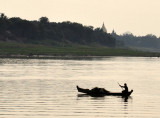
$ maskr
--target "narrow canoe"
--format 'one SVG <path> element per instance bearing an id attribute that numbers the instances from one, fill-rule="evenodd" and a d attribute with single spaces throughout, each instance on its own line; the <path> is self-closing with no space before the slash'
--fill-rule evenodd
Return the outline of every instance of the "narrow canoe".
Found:
<path id="1" fill-rule="evenodd" d="M 99 97 L 100 96 L 122 96 L 127 97 L 131 95 L 133 91 L 134 90 L 129 91 L 128 93 L 116 92 L 110 92 L 105 90 L 105 89 L 102 91 L 97 92 L 93 92 L 92 90 L 80 88 L 78 85 L 77 88 L 78 92 L 81 92 L 87 94 L 91 96 Z"/>

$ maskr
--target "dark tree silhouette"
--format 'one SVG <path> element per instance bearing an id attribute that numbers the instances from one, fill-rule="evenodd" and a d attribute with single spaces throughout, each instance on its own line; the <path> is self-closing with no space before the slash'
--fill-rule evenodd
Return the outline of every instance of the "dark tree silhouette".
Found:
<path id="1" fill-rule="evenodd" d="M 7 19 L 7 15 L 6 17 L 4 13 L 1 13 L 0 16 L 1 19 Z"/>
<path id="2" fill-rule="evenodd" d="M 39 19 L 40 23 L 48 23 L 49 21 L 50 20 L 46 17 L 42 17 Z"/>
<path id="3" fill-rule="evenodd" d="M 144 36 L 135 36 L 131 33 L 129 32 L 125 33 L 122 35 L 118 35 L 114 32 L 112 32 L 112 36 L 115 37 L 119 46 L 135 48 L 143 49 L 148 50 L 152 49 L 152 51 L 155 50 L 156 52 L 156 49 L 160 49 L 160 38 L 158 38 L 154 35 L 152 34 L 148 34 Z"/>
<path id="4" fill-rule="evenodd" d="M 59 23 L 51 22 L 50 23 L 48 18 L 46 17 L 42 17 L 37 21 L 30 21 L 17 17 L 9 18 L 9 19 L 3 14 L 1 14 L 0 19 L 0 40 L 13 40 L 19 42 L 35 43 L 39 43 L 45 45 L 65 45 L 72 44 L 91 45 L 96 44 L 101 45 L 114 47 L 116 43 L 116 40 L 109 34 L 105 33 L 99 28 L 95 29 L 91 26 L 83 26 L 82 24 L 69 22 L 70 21 Z M 8 32 L 7 34 L 5 33 Z"/>

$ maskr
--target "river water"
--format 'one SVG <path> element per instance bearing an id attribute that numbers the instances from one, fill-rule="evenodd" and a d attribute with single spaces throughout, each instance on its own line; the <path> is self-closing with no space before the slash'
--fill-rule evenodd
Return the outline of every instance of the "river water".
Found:
<path id="1" fill-rule="evenodd" d="M 143 118 L 160 118 L 160 58 L 142 57 L 89 57 L 91 58 L 61 59 L 0 59 L 0 118 Z M 120 97 L 113 96 L 97 97 L 84 96 L 77 92 L 76 85 L 78 85 L 83 88 L 88 88 L 90 89 L 96 86 L 105 88 L 110 91 L 116 92 L 120 92 L 121 88 L 118 86 L 118 82 L 121 84 L 127 83 L 130 90 L 133 89 L 134 91 L 131 96 L 127 99 Z"/>

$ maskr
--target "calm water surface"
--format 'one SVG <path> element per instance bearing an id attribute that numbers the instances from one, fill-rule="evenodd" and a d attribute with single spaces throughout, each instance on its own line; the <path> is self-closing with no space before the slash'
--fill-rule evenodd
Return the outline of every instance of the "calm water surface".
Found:
<path id="1" fill-rule="evenodd" d="M 128 57 L 100 57 L 102 58 L 74 59 L 6 59 L 0 59 L 0 118 L 143 118 L 159 118 L 160 116 L 160 58 Z M 82 96 L 76 89 L 76 85 L 85 88 L 92 88 L 96 86 L 105 88 L 110 91 L 116 92 L 120 92 L 121 88 L 118 86 L 117 82 L 122 84 L 126 82 L 130 89 L 134 89 L 134 91 L 130 98 L 127 99 L 119 97 L 112 96 L 100 97 L 96 97 Z"/>

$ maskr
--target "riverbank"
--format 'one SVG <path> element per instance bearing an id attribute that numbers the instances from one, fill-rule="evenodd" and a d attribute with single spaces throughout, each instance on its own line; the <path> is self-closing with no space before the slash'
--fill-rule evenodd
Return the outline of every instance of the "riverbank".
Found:
<path id="1" fill-rule="evenodd" d="M 135 50 L 131 49 L 117 48 L 110 48 L 102 46 L 90 46 L 72 45 L 64 47 L 50 46 L 43 45 L 37 44 L 39 45 L 27 44 L 13 43 L 0 42 L 0 58 L 52 58 L 64 56 L 64 57 L 77 56 L 116 56 L 129 56 L 148 57 L 159 57 L 160 55 L 160 53 L 154 52 L 148 52 Z"/>

